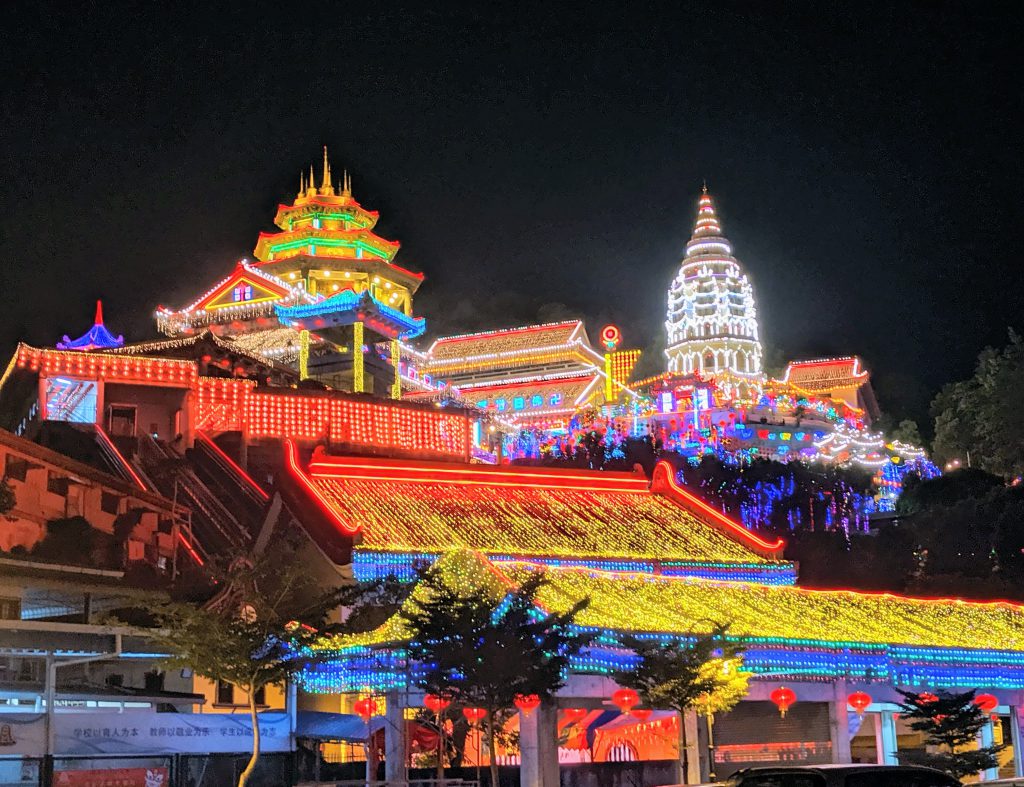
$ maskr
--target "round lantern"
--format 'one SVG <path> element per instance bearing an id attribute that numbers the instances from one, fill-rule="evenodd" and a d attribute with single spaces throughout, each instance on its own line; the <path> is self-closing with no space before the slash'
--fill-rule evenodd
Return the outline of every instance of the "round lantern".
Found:
<path id="1" fill-rule="evenodd" d="M 471 723 L 478 723 L 486 717 L 487 713 L 486 709 L 477 707 L 465 707 L 462 711 L 465 718 Z"/>
<path id="2" fill-rule="evenodd" d="M 541 704 L 539 696 L 535 694 L 529 695 L 517 695 L 514 700 L 515 705 L 526 717 Z"/>
<path id="3" fill-rule="evenodd" d="M 613 703 L 618 707 L 621 713 L 629 713 L 632 708 L 639 704 L 639 697 L 637 692 L 632 689 L 627 688 L 618 690 L 613 693 L 611 698 Z"/>
<path id="4" fill-rule="evenodd" d="M 922 705 L 932 703 L 938 701 L 938 696 L 931 693 L 925 692 L 918 695 L 918 703 Z"/>
<path id="5" fill-rule="evenodd" d="M 370 718 L 375 715 L 378 709 L 377 703 L 371 698 L 364 698 L 355 702 L 353 707 L 356 713 L 362 718 L 365 723 L 369 723 Z"/>
<path id="6" fill-rule="evenodd" d="M 631 715 L 639 721 L 644 722 L 648 720 L 652 713 L 652 709 L 645 709 L 635 708 L 630 711 Z"/>
<path id="7" fill-rule="evenodd" d="M 434 713 L 439 715 L 441 713 L 451 704 L 449 699 L 436 695 L 428 694 L 424 696 L 424 706 Z"/>
<path id="8" fill-rule="evenodd" d="M 607 325 L 602 329 L 600 334 L 602 342 L 608 351 L 612 351 L 617 347 L 621 340 L 621 333 L 618 327 L 614 325 Z"/>
<path id="9" fill-rule="evenodd" d="M 566 708 L 564 712 L 565 717 L 569 723 L 577 723 L 583 720 L 588 715 L 588 710 L 584 708 Z"/>
<path id="10" fill-rule="evenodd" d="M 974 698 L 973 703 L 981 709 L 985 714 L 991 714 L 999 704 L 999 700 L 993 695 L 987 693 L 978 695 Z"/>
<path id="11" fill-rule="evenodd" d="M 778 707 L 781 717 L 785 718 L 788 709 L 796 702 L 797 698 L 795 692 L 788 688 L 783 686 L 773 691 L 769 696 L 772 702 Z"/>
<path id="12" fill-rule="evenodd" d="M 861 690 L 850 694 L 848 698 L 848 705 L 855 710 L 858 716 L 862 716 L 867 708 L 872 702 L 871 696 Z"/>

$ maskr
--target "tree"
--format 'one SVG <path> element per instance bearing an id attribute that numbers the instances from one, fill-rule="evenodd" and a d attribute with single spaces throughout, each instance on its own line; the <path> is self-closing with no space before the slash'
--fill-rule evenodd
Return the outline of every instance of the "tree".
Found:
<path id="1" fill-rule="evenodd" d="M 255 695 L 263 686 L 284 683 L 310 661 L 309 648 L 323 636 L 338 627 L 328 625 L 328 619 L 347 592 L 340 589 L 322 590 L 297 553 L 297 544 L 285 538 L 276 542 L 272 553 L 239 556 L 215 570 L 219 592 L 204 603 L 171 602 L 151 608 L 158 627 L 153 636 L 156 644 L 170 654 L 168 667 L 187 668 L 208 679 L 233 683 L 247 692 L 253 735 L 252 757 L 238 779 L 239 787 L 246 785 L 257 764 L 261 748 Z"/>
<path id="2" fill-rule="evenodd" d="M 941 690 L 933 694 L 899 691 L 905 701 L 900 704 L 904 719 L 909 720 L 911 729 L 924 733 L 927 745 L 940 750 L 932 752 L 900 752 L 901 760 L 940 769 L 960 779 L 998 765 L 997 754 L 1006 747 L 1006 743 L 984 747 L 975 746 L 979 732 L 990 722 L 988 716 L 974 701 L 976 691 L 957 693 Z"/>
<path id="3" fill-rule="evenodd" d="M 492 787 L 498 786 L 498 766 L 494 755 L 498 730 L 519 695 L 536 695 L 543 700 L 548 699 L 563 685 L 570 658 L 586 645 L 589 638 L 573 630 L 573 622 L 587 602 L 580 602 L 564 613 L 541 613 L 536 603 L 537 592 L 546 581 L 541 572 L 528 572 L 519 585 L 511 589 L 497 583 L 493 575 L 478 578 L 483 581 L 467 581 L 466 566 L 441 560 L 421 575 L 418 588 L 400 613 L 412 636 L 407 655 L 416 668 L 413 682 L 428 693 L 450 697 L 456 705 L 483 708 L 488 712 L 484 720 L 489 749 Z"/>
<path id="4" fill-rule="evenodd" d="M 975 373 L 969 380 L 947 384 L 932 403 L 932 413 L 935 418 L 935 453 L 940 462 L 958 458 L 965 464 L 978 467 L 1001 476 L 1015 476 L 1024 473 L 1024 412 L 1017 405 L 1024 386 L 1024 339 L 1011 329 L 1007 346 L 1001 349 L 987 348 L 979 355 Z"/>
<path id="5" fill-rule="evenodd" d="M 736 705 L 746 694 L 751 673 L 742 670 L 743 646 L 741 642 L 728 636 L 728 624 L 715 624 L 710 633 L 694 635 L 667 643 L 629 638 L 624 644 L 636 654 L 637 660 L 634 668 L 616 675 L 617 683 L 637 691 L 644 703 L 652 707 L 669 708 L 679 713 L 679 752 L 682 775 L 680 783 L 685 780 L 687 767 L 685 713 L 695 709 L 710 721 L 714 713 L 726 712 Z"/>
<path id="6" fill-rule="evenodd" d="M 890 434 L 893 439 L 909 445 L 920 447 L 924 442 L 919 430 L 917 422 L 910 419 L 905 419 L 900 421 L 898 425 Z"/>

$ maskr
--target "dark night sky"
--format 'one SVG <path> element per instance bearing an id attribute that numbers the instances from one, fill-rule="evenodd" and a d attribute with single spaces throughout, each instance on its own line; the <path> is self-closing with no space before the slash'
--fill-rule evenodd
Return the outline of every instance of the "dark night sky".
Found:
<path id="1" fill-rule="evenodd" d="M 690 232 L 702 178 L 717 198 L 726 233 L 754 283 L 769 361 L 821 353 L 860 353 L 874 373 L 884 409 L 921 418 L 939 385 L 970 373 L 976 353 L 986 344 L 1003 342 L 1009 324 L 1023 329 L 1020 46 L 1024 26 L 1020 4 L 944 3 L 705 3 L 585 5 L 574 7 L 429 4 L 277 4 L 226 14 L 179 4 L 155 17 L 156 4 L 66 6 L 27 2 L 6 10 L 0 50 L 3 121 L 0 133 L 1 350 L 20 339 L 43 344 L 88 327 L 94 298 L 104 298 L 109 326 L 135 340 L 152 336 L 155 305 L 183 305 L 252 251 L 258 231 L 270 229 L 275 204 L 294 195 L 299 174 L 329 144 L 335 169 L 353 171 L 356 198 L 381 214 L 380 233 L 403 242 L 398 262 L 428 274 L 416 303 L 435 333 L 531 322 L 540 314 L 584 313 L 594 335 L 604 319 L 619 321 L 629 345 L 661 341 L 666 292 Z"/>

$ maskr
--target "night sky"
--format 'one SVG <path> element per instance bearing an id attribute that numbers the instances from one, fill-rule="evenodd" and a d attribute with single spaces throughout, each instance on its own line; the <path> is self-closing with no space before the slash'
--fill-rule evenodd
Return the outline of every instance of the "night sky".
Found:
<path id="1" fill-rule="evenodd" d="M 666 293 L 691 231 L 701 182 L 706 179 L 728 236 L 754 284 L 769 369 L 794 356 L 860 353 L 873 373 L 883 410 L 925 421 L 928 401 L 944 382 L 969 375 L 980 348 L 1005 341 L 1007 326 L 1024 329 L 1020 43 L 1024 27 L 1020 4 L 932 3 L 703 3 L 676 4 L 494 5 L 277 3 L 228 14 L 182 3 L 153 16 L 157 4 L 86 4 L 70 15 L 66 4 L 20 3 L 6 9 L 0 45 L 0 164 L 1 349 L 6 355 L 18 340 L 45 345 L 89 327 L 95 298 L 104 298 L 108 327 L 134 341 L 156 335 L 151 312 L 159 304 L 181 307 L 251 253 L 259 230 L 270 230 L 277 202 L 294 197 L 300 175 L 328 144 L 336 175 L 348 167 L 358 201 L 381 214 L 379 233 L 404 244 L 396 261 L 428 276 L 415 303 L 433 335 L 585 315 L 593 337 L 606 319 L 621 325 L 627 346 L 648 346 L 647 369 L 661 371 Z"/>

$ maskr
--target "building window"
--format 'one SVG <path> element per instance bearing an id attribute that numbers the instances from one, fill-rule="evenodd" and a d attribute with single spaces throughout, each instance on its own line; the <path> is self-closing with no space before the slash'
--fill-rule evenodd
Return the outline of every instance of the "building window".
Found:
<path id="1" fill-rule="evenodd" d="M 47 480 L 47 489 L 49 492 L 63 496 L 66 496 L 68 491 L 68 479 L 64 476 L 59 475 L 52 471 L 48 471 Z"/>
<path id="2" fill-rule="evenodd" d="M 5 460 L 5 477 L 14 480 L 23 482 L 27 479 L 28 461 L 13 454 L 7 454 Z"/>
<path id="3" fill-rule="evenodd" d="M 231 705 L 235 704 L 234 695 L 234 686 L 230 682 L 219 680 L 216 687 L 216 704 L 221 705 Z"/>
<path id="4" fill-rule="evenodd" d="M 266 695 L 265 686 L 262 686 L 256 690 L 254 694 L 255 705 L 266 706 Z"/>
<path id="5" fill-rule="evenodd" d="M 0 597 L 0 619 L 7 620 L 17 620 L 21 618 L 21 602 L 20 598 L 10 597 Z"/>
<path id="6" fill-rule="evenodd" d="M 103 491 L 101 494 L 101 510 L 106 513 L 115 515 L 119 513 L 120 496 L 114 493 Z"/>
<path id="7" fill-rule="evenodd" d="M 233 301 L 238 302 L 251 301 L 253 296 L 252 285 L 243 284 L 235 287 L 233 290 Z"/>

